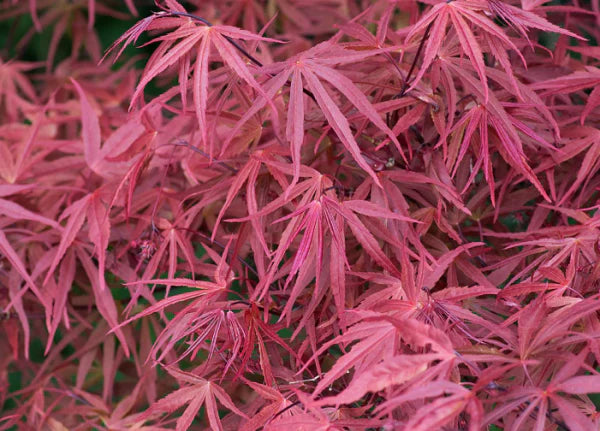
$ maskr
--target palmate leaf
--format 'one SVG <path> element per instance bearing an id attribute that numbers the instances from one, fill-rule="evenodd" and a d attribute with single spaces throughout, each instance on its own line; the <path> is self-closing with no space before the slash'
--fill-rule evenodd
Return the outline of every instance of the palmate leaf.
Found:
<path id="1" fill-rule="evenodd" d="M 462 80 L 465 86 L 472 90 L 482 104 L 467 114 L 469 118 L 469 125 L 463 143 L 467 143 L 473 135 L 474 128 L 479 128 L 480 144 L 480 153 L 478 157 L 477 166 L 484 165 L 484 173 L 490 186 L 490 195 L 494 196 L 494 186 L 492 170 L 489 159 L 490 155 L 489 147 L 490 141 L 494 142 L 493 137 L 487 132 L 490 126 L 494 129 L 498 144 L 498 148 L 502 157 L 529 180 L 549 203 L 550 198 L 528 163 L 527 158 L 523 149 L 523 144 L 514 123 L 495 95 L 491 95 L 486 99 L 478 84 L 468 72 L 464 69 L 465 65 L 450 59 L 444 61 L 442 67 L 446 67 Z"/>
<path id="2" fill-rule="evenodd" d="M 355 368 L 356 372 L 360 373 L 370 369 L 382 360 L 389 360 L 396 355 L 399 348 L 399 338 L 403 339 L 407 344 L 416 348 L 429 345 L 436 354 L 436 359 L 444 361 L 455 358 L 451 342 L 442 331 L 413 319 L 396 319 L 380 313 L 362 311 L 350 313 L 352 318 L 358 322 L 337 338 L 323 345 L 313 356 L 313 361 L 321 353 L 335 344 L 345 344 L 359 340 L 348 353 L 340 357 L 333 366 L 318 383 L 313 393 L 313 397 L 319 395 L 325 388 L 351 368 Z M 383 384 L 393 385 L 392 381 Z M 355 389 L 365 391 L 363 387 Z"/>
<path id="3" fill-rule="evenodd" d="M 390 387 L 403 384 L 417 377 L 422 373 L 429 369 L 432 361 L 438 361 L 444 359 L 443 355 L 432 353 L 427 354 L 405 355 L 397 355 L 383 361 L 367 369 L 363 372 L 358 374 L 340 394 L 320 400 L 319 404 L 327 405 L 348 404 L 361 399 L 366 393 L 371 392 L 376 393 Z M 365 353 L 361 351 L 359 353 Z"/>
<path id="4" fill-rule="evenodd" d="M 579 373 L 589 352 L 585 347 L 579 354 L 575 355 L 571 353 L 560 355 L 555 362 L 554 369 L 550 381 L 537 386 L 533 385 L 526 388 L 515 388 L 503 397 L 501 403 L 496 411 L 486 416 L 485 422 L 489 423 L 498 415 L 506 414 L 511 410 L 519 411 L 513 421 L 512 427 L 516 429 L 528 426 L 532 429 L 543 430 L 547 424 L 548 412 L 552 406 L 558 406 L 558 412 L 562 418 L 562 423 L 570 430 L 585 430 L 594 427 L 593 423 L 581 410 L 579 400 L 572 395 L 595 392 L 591 385 L 597 384 L 598 375 L 587 375 L 573 376 Z M 582 385 L 577 387 L 573 385 Z"/>
<path id="5" fill-rule="evenodd" d="M 181 371 L 170 366 L 165 369 L 175 378 L 184 384 L 181 388 L 173 392 L 151 405 L 142 416 L 138 418 L 140 420 L 166 413 L 171 413 L 181 407 L 187 405 L 184 411 L 177 420 L 175 430 L 180 431 L 189 429 L 195 417 L 203 406 L 211 428 L 212 430 L 224 430 L 220 417 L 217 402 L 218 401 L 225 407 L 241 417 L 246 418 L 247 416 L 237 408 L 228 394 L 218 385 L 214 382 L 201 378 L 191 373 Z"/>
<path id="6" fill-rule="evenodd" d="M 232 131 L 229 140 L 225 142 L 222 152 L 226 150 L 228 143 L 248 120 L 263 108 L 267 102 L 276 95 L 291 77 L 290 95 L 287 114 L 286 137 L 290 142 L 290 147 L 294 168 L 294 183 L 298 180 L 301 162 L 300 157 L 300 150 L 304 142 L 305 103 L 304 96 L 308 89 L 328 123 L 349 153 L 360 167 L 372 177 L 376 184 L 380 185 L 377 176 L 365 159 L 351 129 L 349 122 L 329 93 L 324 83 L 338 90 L 362 116 L 371 122 L 393 142 L 399 150 L 401 147 L 396 136 L 385 123 L 370 101 L 358 87 L 348 78 L 332 66 L 366 59 L 383 52 L 382 49 L 362 51 L 347 50 L 333 43 L 325 42 L 309 50 L 282 63 L 265 66 L 262 72 L 274 76 L 263 85 L 268 98 L 256 101 L 251 109 L 247 111 Z"/>
<path id="7" fill-rule="evenodd" d="M 247 336 L 245 337 L 241 353 L 240 366 L 236 374 L 235 378 L 241 377 L 243 373 L 248 370 L 248 364 L 254 351 L 258 350 L 260 369 L 264 377 L 265 383 L 270 386 L 275 382 L 274 368 L 271 364 L 272 360 L 267 352 L 272 351 L 266 346 L 278 346 L 284 350 L 295 361 L 302 364 L 302 361 L 298 354 L 278 334 L 275 327 L 264 322 L 256 303 L 251 303 L 250 307 L 244 311 L 243 318 L 243 325 L 247 330 Z"/>
<path id="8" fill-rule="evenodd" d="M 88 234 L 92 242 L 95 243 L 95 251 L 99 260 L 99 288 L 102 290 L 106 289 L 105 279 L 104 275 L 106 256 L 110 232 L 110 222 L 106 212 L 106 208 L 102 201 L 102 191 L 98 190 L 93 193 L 86 195 L 75 202 L 64 211 L 61 218 L 69 217 L 67 223 L 64 229 L 64 233 L 58 245 L 44 281 L 44 285 L 54 273 L 64 255 L 75 240 L 83 227 L 86 220 L 88 221 Z"/>
<path id="9" fill-rule="evenodd" d="M 241 79 L 267 100 L 273 110 L 273 119 L 277 123 L 277 113 L 262 87 L 256 80 L 245 62 L 232 44 L 233 39 L 276 43 L 280 41 L 259 36 L 238 28 L 227 26 L 213 26 L 201 21 L 194 21 L 185 16 L 173 15 L 186 12 L 179 5 L 180 10 L 157 13 L 141 21 L 117 40 L 110 50 L 123 43 L 120 54 L 125 46 L 136 41 L 142 32 L 157 29 L 165 30 L 175 27 L 173 31 L 155 38 L 149 43 L 161 42 L 157 51 L 163 55 L 156 56 L 147 64 L 141 79 L 131 99 L 130 109 L 134 106 L 148 83 L 169 67 L 178 64 L 185 70 L 193 70 L 192 87 L 194 106 L 202 141 L 206 145 L 209 141 L 208 137 L 209 125 L 207 117 L 207 106 L 210 88 L 208 74 L 211 50 L 211 46 L 216 48 L 222 61 Z M 187 98 L 187 74 L 180 74 L 183 80 L 179 83 L 181 96 L 184 102 Z M 195 55 L 193 67 L 189 63 Z"/>
<path id="10" fill-rule="evenodd" d="M 508 37 L 505 32 L 482 13 L 483 12 L 489 15 L 496 14 L 517 28 L 523 36 L 527 37 L 526 28 L 531 27 L 559 33 L 580 39 L 584 39 L 572 33 L 552 24 L 531 12 L 524 11 L 501 1 L 457 0 L 450 2 L 440 2 L 434 5 L 411 29 L 407 36 L 407 40 L 414 40 L 416 35 L 424 35 L 429 28 L 429 36 L 426 43 L 421 66 L 408 90 L 415 88 L 439 52 L 446 35 L 448 23 L 452 22 L 452 27 L 458 38 L 462 52 L 468 56 L 471 63 L 479 78 L 482 89 L 483 101 L 487 102 L 489 94 L 487 79 L 481 46 L 473 32 L 472 27 L 482 32 L 487 37 L 497 43 L 520 54 L 518 48 Z"/>
<path id="11" fill-rule="evenodd" d="M 163 284 L 169 287 L 174 285 L 177 286 L 183 286 L 198 289 L 193 291 L 183 293 L 165 298 L 146 308 L 141 312 L 119 324 L 111 329 L 112 332 L 136 320 L 154 313 L 161 312 L 173 305 L 185 301 L 193 300 L 192 305 L 201 306 L 205 301 L 205 297 L 211 298 L 216 296 L 225 291 L 225 286 L 220 284 L 206 281 L 198 281 L 185 278 L 176 278 L 174 279 L 157 279 L 141 280 L 134 282 L 128 284 L 131 285 L 154 284 Z"/>
<path id="12" fill-rule="evenodd" d="M 488 99 L 488 86 L 481 48 L 467 22 L 474 24 L 506 45 L 516 50 L 515 46 L 506 36 L 502 30 L 487 18 L 471 8 L 468 2 L 458 0 L 453 2 L 436 4 L 431 10 L 427 12 L 411 30 L 407 36 L 409 40 L 425 31 L 430 25 L 430 34 L 424 50 L 422 65 L 408 90 L 413 89 L 418 84 L 437 55 L 446 35 L 448 21 L 452 22 L 453 27 L 459 39 L 462 50 L 469 58 L 480 79 L 483 91 L 484 101 Z"/>
<path id="13" fill-rule="evenodd" d="M 548 273 L 548 268 L 567 268 L 563 271 L 567 274 L 567 279 L 572 277 L 576 274 L 578 265 L 584 264 L 595 264 L 595 248 L 599 237 L 596 226 L 598 222 L 597 219 L 588 218 L 585 214 L 585 218 L 581 220 L 580 225 L 571 226 L 569 232 L 564 228 L 545 228 L 532 231 L 528 233 L 514 234 L 511 238 L 517 241 L 512 241 L 505 246 L 510 249 L 523 248 L 520 252 L 515 254 L 515 258 L 522 258 L 526 256 L 537 255 L 533 261 L 508 280 L 506 295 L 514 293 L 518 295 L 520 290 L 519 283 L 511 286 L 518 279 L 526 275 L 530 276 L 532 282 L 540 282 L 547 277 L 551 280 L 561 281 L 561 277 Z M 544 236 L 540 240 L 535 237 L 543 232 Z M 570 215 L 578 216 L 574 210 Z"/>
<path id="14" fill-rule="evenodd" d="M 383 217 L 388 220 L 396 220 L 409 223 L 420 223 L 410 217 L 395 213 L 367 201 L 357 200 L 338 201 L 334 196 L 334 191 L 322 192 L 331 188 L 332 183 L 326 178 L 320 175 L 316 175 L 291 187 L 290 197 L 282 196 L 266 206 L 260 211 L 244 218 L 227 220 L 231 222 L 240 222 L 257 219 L 275 210 L 304 192 L 295 211 L 274 221 L 275 224 L 290 220 L 279 238 L 279 245 L 273 254 L 267 275 L 261 279 L 255 292 L 256 298 L 260 299 L 266 295 L 270 284 L 282 274 L 287 276 L 284 288 L 288 286 L 301 269 L 315 261 L 316 286 L 320 285 L 320 276 L 322 272 L 325 241 L 332 240 L 330 257 L 335 267 L 332 276 L 336 281 L 332 286 L 338 305 L 343 304 L 339 286 L 342 281 L 344 267 L 350 267 L 346 257 L 345 242 L 342 238 L 345 224 L 349 227 L 358 242 L 369 256 L 379 265 L 388 271 L 397 274 L 397 270 L 391 260 L 385 255 L 373 233 L 368 229 L 358 216 Z M 300 241 L 290 267 L 281 267 L 281 263 L 294 240 L 299 237 Z M 287 316 L 289 321 L 291 310 L 300 292 L 296 283 L 281 317 Z M 343 313 L 340 308 L 337 313 Z"/>

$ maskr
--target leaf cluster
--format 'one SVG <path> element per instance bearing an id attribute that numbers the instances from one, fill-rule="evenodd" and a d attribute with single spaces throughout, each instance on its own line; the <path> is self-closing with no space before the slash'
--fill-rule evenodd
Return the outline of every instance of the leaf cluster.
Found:
<path id="1" fill-rule="evenodd" d="M 0 1 L 0 29 L 7 29 L 0 52 L 0 328 L 0 429 L 103 430 L 222 429 L 259 430 L 591 430 L 600 427 L 600 194 L 600 14 L 597 1 L 491 0 L 414 1 L 218 0 L 136 2 L 132 0 L 4 1 Z M 107 48 L 105 23 L 133 20 L 133 25 Z M 43 58 L 26 58 L 33 43 L 42 45 Z"/>

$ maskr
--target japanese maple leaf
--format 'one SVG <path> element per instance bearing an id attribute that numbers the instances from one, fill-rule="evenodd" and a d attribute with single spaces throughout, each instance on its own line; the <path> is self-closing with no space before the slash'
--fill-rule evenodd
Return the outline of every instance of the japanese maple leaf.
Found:
<path id="1" fill-rule="evenodd" d="M 105 412 L 106 416 L 109 416 L 104 420 L 108 429 L 144 429 L 144 420 L 139 417 L 143 414 L 137 412 L 134 408 L 140 397 L 140 393 L 144 386 L 147 382 L 147 378 L 140 379 L 131 392 L 115 405 L 111 412 Z"/>
<path id="2" fill-rule="evenodd" d="M 326 388 L 350 369 L 354 368 L 357 382 L 346 391 L 322 403 L 344 403 L 359 399 L 368 391 L 382 389 L 387 386 L 407 380 L 425 371 L 408 358 L 392 359 L 398 356 L 400 345 L 400 339 L 414 348 L 430 346 L 433 353 L 429 356 L 422 356 L 421 359 L 426 362 L 433 361 L 450 362 L 455 359 L 454 349 L 450 340 L 445 333 L 436 328 L 413 319 L 396 319 L 380 313 L 361 311 L 348 312 L 356 323 L 341 335 L 323 345 L 312 358 L 317 359 L 321 353 L 334 345 L 345 344 L 357 341 L 348 352 L 339 358 L 333 366 L 318 383 L 313 393 L 313 397 L 317 397 Z M 410 375 L 397 373 L 404 367 L 413 367 Z M 380 372 L 373 373 L 376 366 Z"/>
<path id="3" fill-rule="evenodd" d="M 123 46 L 117 56 L 121 53 L 126 46 L 135 42 L 144 31 L 169 29 L 174 28 L 171 32 L 155 38 L 147 43 L 160 42 L 156 52 L 145 67 L 142 77 L 131 99 L 131 109 L 141 95 L 146 85 L 158 75 L 174 64 L 179 64 L 180 69 L 179 80 L 179 88 L 185 110 L 188 87 L 188 73 L 193 70 L 192 85 L 193 101 L 199 128 L 204 144 L 208 142 L 209 124 L 207 118 L 207 106 L 210 88 L 209 81 L 209 70 L 211 47 L 215 47 L 223 63 L 240 78 L 266 99 L 274 111 L 274 121 L 277 121 L 275 109 L 262 87 L 255 79 L 246 62 L 236 48 L 241 48 L 234 39 L 250 41 L 280 42 L 274 39 L 265 38 L 234 27 L 219 25 L 211 25 L 203 19 L 193 20 L 177 2 L 173 1 L 168 4 L 175 9 L 156 13 L 139 22 L 120 37 L 112 46 L 108 52 L 123 42 Z M 195 57 L 193 66 L 191 61 Z"/>
<path id="4" fill-rule="evenodd" d="M 484 13 L 492 14 L 491 8 L 496 11 L 505 11 L 501 15 L 506 21 L 518 23 L 524 35 L 524 29 L 528 26 L 559 33 L 582 39 L 578 36 L 557 26 L 553 25 L 544 19 L 530 12 L 526 12 L 498 1 L 488 3 L 478 0 L 457 0 L 449 2 L 440 2 L 434 5 L 411 29 L 407 36 L 407 40 L 413 40 L 415 36 L 423 34 L 422 38 L 428 38 L 424 50 L 422 64 L 409 89 L 413 89 L 421 79 L 439 52 L 441 47 L 447 39 L 447 28 L 450 23 L 459 41 L 462 53 L 467 55 L 480 80 L 484 100 L 487 102 L 489 93 L 482 48 L 473 31 L 474 27 L 486 35 L 489 41 L 519 52 L 515 45 L 500 27 L 493 23 Z M 491 50 L 497 54 L 499 50 Z"/>
<path id="5" fill-rule="evenodd" d="M 178 355 L 178 361 L 191 354 L 193 360 L 200 349 L 208 349 L 207 363 L 218 349 L 219 353 L 224 353 L 227 348 L 229 351 L 228 360 L 222 372 L 224 376 L 241 351 L 242 344 L 246 338 L 246 330 L 240 323 L 237 315 L 230 311 L 226 313 L 220 308 L 225 304 L 218 302 L 211 303 L 207 301 L 203 304 L 192 303 L 184 309 L 178 312 L 176 316 L 169 322 L 152 347 L 149 356 L 160 363 L 174 348 L 178 341 L 189 337 L 187 349 L 182 353 Z M 211 340 L 207 347 L 207 340 Z M 161 355 L 157 353 L 162 350 Z"/>
<path id="6" fill-rule="evenodd" d="M 538 298 L 518 313 L 519 323 L 519 350 L 522 358 L 531 357 L 535 358 L 535 354 L 546 349 L 551 351 L 558 349 L 557 344 L 564 344 L 566 341 L 559 341 L 559 337 L 567 331 L 577 322 L 582 320 L 588 315 L 596 313 L 600 307 L 599 295 L 579 300 L 572 304 L 568 302 L 549 315 L 542 317 L 547 309 L 546 299 L 541 294 Z"/>
<path id="7" fill-rule="evenodd" d="M 545 267 L 554 268 L 560 268 L 566 265 L 566 272 L 572 276 L 577 270 L 578 265 L 583 263 L 596 264 L 596 249 L 599 236 L 597 227 L 600 221 L 596 218 L 572 227 L 569 231 L 565 231 L 564 227 L 558 228 L 546 228 L 531 231 L 528 235 L 522 235 L 526 240 L 514 242 L 506 248 L 524 247 L 522 251 L 515 255 L 523 258 L 527 255 L 537 254 L 539 256 L 520 272 L 515 274 L 509 281 L 507 287 L 526 274 L 531 274 L 533 282 L 548 277 L 548 272 L 537 272 Z M 538 235 L 544 232 L 544 237 L 540 239 L 529 239 Z M 516 292 L 520 290 L 517 286 L 510 289 Z M 552 277 L 558 279 L 559 277 Z"/>
<path id="8" fill-rule="evenodd" d="M 206 301 L 206 297 L 213 298 L 226 291 L 227 291 L 227 280 L 217 278 L 217 283 L 207 281 L 188 279 L 190 278 L 169 278 L 161 279 L 143 279 L 128 283 L 126 285 L 161 284 L 167 286 L 182 286 L 197 289 L 184 293 L 167 297 L 146 308 L 141 312 L 121 323 L 119 327 L 127 324 L 134 320 L 163 310 L 170 306 L 184 301 L 193 300 L 192 305 L 201 306 Z M 132 305 L 140 294 L 136 293 L 136 297 L 132 301 Z M 226 259 L 227 252 L 221 258 L 222 261 Z"/>
<path id="9" fill-rule="evenodd" d="M 289 198 L 284 195 L 272 202 L 260 211 L 245 218 L 228 220 L 232 221 L 244 221 L 253 219 L 271 212 L 305 190 L 299 203 L 292 213 L 278 219 L 274 223 L 289 221 L 281 235 L 278 246 L 272 259 L 268 274 L 261 280 L 255 293 L 257 298 L 263 297 L 272 281 L 285 271 L 287 275 L 286 288 L 295 275 L 314 262 L 316 267 L 316 277 L 318 286 L 322 267 L 326 235 L 330 234 L 332 241 L 331 257 L 336 260 L 338 256 L 345 256 L 345 246 L 340 234 L 344 228 L 342 222 L 349 226 L 355 237 L 369 256 L 385 269 L 393 273 L 397 273 L 395 266 L 382 250 L 375 237 L 357 215 L 373 217 L 377 216 L 407 222 L 418 222 L 413 219 L 393 212 L 369 202 L 360 200 L 338 201 L 331 190 L 332 182 L 324 176 L 317 174 L 291 188 L 293 193 Z M 280 264 L 283 260 L 291 244 L 302 233 L 299 247 L 295 254 L 291 268 L 280 268 Z M 300 284 L 295 284 L 282 317 L 290 311 L 299 293 Z M 343 302 L 339 286 L 335 282 L 334 289 L 337 303 L 341 306 Z M 340 258 L 342 264 L 349 265 L 345 258 Z"/>
<path id="10" fill-rule="evenodd" d="M 363 117 L 371 122 L 391 140 L 402 153 L 396 134 L 385 124 L 380 113 L 376 110 L 367 97 L 348 77 L 336 70 L 334 66 L 363 60 L 383 52 L 381 49 L 362 51 L 354 51 L 345 49 L 331 40 L 320 44 L 283 62 L 263 67 L 262 72 L 273 76 L 264 85 L 268 98 L 255 101 L 253 108 L 245 114 L 232 131 L 229 140 L 225 142 L 222 152 L 227 148 L 228 143 L 248 120 L 263 108 L 268 101 L 275 97 L 291 78 L 285 135 L 290 144 L 291 155 L 294 165 L 294 185 L 300 174 L 300 161 L 301 148 L 304 142 L 305 104 L 306 89 L 310 92 L 331 128 L 359 166 L 371 176 L 376 184 L 380 185 L 379 180 L 372 168 L 365 159 L 352 131 L 347 117 L 332 97 L 327 87 L 331 86 L 344 96 Z"/>
<path id="11" fill-rule="evenodd" d="M 450 21 L 460 43 L 461 49 L 469 58 L 480 79 L 485 99 L 488 97 L 488 87 L 482 50 L 469 24 L 473 24 L 491 34 L 506 45 L 516 50 L 514 45 L 498 26 L 477 11 L 470 8 L 468 2 L 458 0 L 451 2 L 441 2 L 434 5 L 411 30 L 406 39 L 411 40 L 417 35 L 424 33 L 423 38 L 428 38 L 424 51 L 422 64 L 408 91 L 414 88 L 422 78 L 440 50 L 446 36 L 447 27 Z"/>
<path id="12" fill-rule="evenodd" d="M 71 282 L 73 278 L 74 264 L 70 259 L 74 258 L 69 254 L 74 253 L 82 264 L 90 282 L 99 311 L 112 327 L 116 327 L 118 323 L 117 310 L 114 300 L 106 284 L 105 274 L 107 249 L 110 235 L 110 221 L 103 200 L 104 191 L 102 187 L 75 201 L 64 210 L 59 220 L 68 219 L 64 228 L 57 229 L 56 234 L 60 235 L 60 239 L 57 245 L 49 250 L 43 260 L 47 272 L 42 284 L 46 285 L 53 279 L 55 272 L 65 257 L 66 261 L 61 267 L 58 276 L 58 285 L 61 289 L 55 289 L 56 293 L 53 315 L 52 331 L 56 330 L 56 324 L 65 306 L 66 294 L 71 288 Z M 85 227 L 87 231 L 87 236 L 93 245 L 91 254 L 85 247 L 86 241 L 81 232 Z M 127 344 L 121 329 L 115 332 L 127 351 Z M 96 255 L 98 260 L 97 264 L 93 263 L 91 257 L 92 253 Z M 30 285 L 34 292 L 36 285 Z M 29 280 L 24 273 L 25 280 Z"/>
<path id="13" fill-rule="evenodd" d="M 473 176 L 483 164 L 485 178 L 489 184 L 492 201 L 495 205 L 494 189 L 495 185 L 490 158 L 490 143 L 497 142 L 496 147 L 504 159 L 530 181 L 547 201 L 551 200 L 529 164 L 523 148 L 523 143 L 516 126 L 516 121 L 510 117 L 494 93 L 485 98 L 481 88 L 470 73 L 465 69 L 464 61 L 457 59 L 445 59 L 441 62 L 443 68 L 447 68 L 460 78 L 464 85 L 472 90 L 482 104 L 473 108 L 457 123 L 456 128 L 466 125 L 461 153 L 463 154 L 475 131 L 479 130 L 480 149 L 476 164 L 477 168 L 472 171 Z M 490 125 L 496 134 L 489 134 Z"/>
<path id="14" fill-rule="evenodd" d="M 255 349 L 258 351 L 261 370 L 266 385 L 271 386 L 275 383 L 275 380 L 269 352 L 267 342 L 275 343 L 289 353 L 298 363 L 302 362 L 297 352 L 292 349 L 277 333 L 278 327 L 265 323 L 256 303 L 253 302 L 249 308 L 245 310 L 243 315 L 244 321 L 244 327 L 247 328 L 247 335 L 244 340 L 244 344 L 241 354 L 241 363 L 235 378 L 242 376 L 247 369 L 248 363 Z"/>
<path id="15" fill-rule="evenodd" d="M 146 419 L 167 413 L 171 413 L 181 407 L 188 405 L 176 422 L 176 431 L 188 430 L 200 410 L 203 406 L 210 426 L 214 430 L 224 430 L 217 405 L 217 400 L 225 407 L 244 419 L 248 417 L 237 408 L 228 394 L 217 384 L 188 372 L 181 371 L 173 367 L 166 367 L 168 373 L 182 383 L 182 387 L 151 405 L 137 420 Z"/>
<path id="16" fill-rule="evenodd" d="M 88 194 L 76 201 L 66 209 L 61 216 L 61 219 L 68 219 L 64 232 L 59 243 L 47 273 L 44 283 L 46 283 L 53 274 L 58 265 L 70 246 L 77 237 L 87 218 L 88 224 L 88 235 L 90 239 L 95 245 L 95 249 L 99 262 L 99 286 L 101 290 L 107 289 L 104 277 L 106 254 L 110 233 L 110 223 L 106 213 L 106 208 L 102 202 L 102 190 L 96 190 L 95 192 Z"/>
<path id="17" fill-rule="evenodd" d="M 577 356 L 571 353 L 560 353 L 553 349 L 552 354 L 552 364 L 547 365 L 548 370 L 553 368 L 557 370 L 540 384 L 530 384 L 512 388 L 503 396 L 496 398 L 499 406 L 485 417 L 485 423 L 491 423 L 513 410 L 518 412 L 512 423 L 511 429 L 521 429 L 525 428 L 543 431 L 549 423 L 557 423 L 553 413 L 552 407 L 558 407 L 558 412 L 562 418 L 566 429 L 583 431 L 594 428 L 592 418 L 587 416 L 581 408 L 581 402 L 577 397 L 596 392 L 600 381 L 600 377 L 597 373 L 583 375 L 579 374 L 585 365 L 585 359 L 589 354 L 589 350 L 586 346 Z"/>
<path id="18" fill-rule="evenodd" d="M 218 337 L 224 338 L 227 346 L 231 346 L 231 357 L 222 373 L 225 374 L 241 349 L 242 340 L 246 340 L 245 331 L 231 311 L 226 314 L 217 307 L 222 304 L 218 299 L 233 279 L 233 273 L 227 263 L 229 244 L 221 255 L 206 247 L 207 254 L 217 265 L 207 265 L 211 271 L 198 270 L 201 274 L 212 276 L 216 282 L 212 282 L 185 278 L 144 279 L 126 283 L 126 285 L 137 286 L 128 310 L 136 304 L 145 284 L 166 285 L 166 297 L 146 308 L 141 312 L 112 328 L 111 332 L 136 320 L 167 309 L 182 302 L 189 302 L 168 323 L 149 352 L 150 357 L 160 361 L 174 348 L 176 342 L 189 336 L 192 341 L 186 351 L 179 355 L 180 360 L 192 352 L 197 353 L 199 349 L 206 346 L 205 341 L 210 334 L 209 359 L 216 350 Z M 177 255 L 176 247 L 184 241 L 171 229 L 171 238 L 164 241 L 160 249 L 156 251 L 153 257 L 159 255 L 157 259 L 161 259 L 167 248 L 165 244 L 170 244 L 171 253 L 169 257 Z M 196 289 L 181 294 L 169 296 L 169 288 L 174 285 Z M 148 273 L 155 273 L 157 265 L 148 266 L 152 268 Z M 187 254 L 183 249 L 187 260 L 194 258 Z M 162 354 L 158 355 L 158 350 L 162 350 Z M 187 262 L 193 264 L 192 259 Z"/>
<path id="19" fill-rule="evenodd" d="M 468 321 L 471 326 L 480 326 L 497 333 L 498 329 L 485 320 L 480 318 L 465 307 L 458 306 L 454 303 L 473 297 L 498 293 L 497 289 L 486 280 L 484 275 L 476 268 L 470 268 L 460 261 L 459 255 L 470 248 L 481 244 L 471 243 L 447 252 L 430 265 L 426 265 L 423 259 L 419 262 L 418 273 L 408 258 L 408 253 L 403 251 L 401 255 L 401 276 L 398 278 L 388 275 L 373 273 L 352 273 L 374 284 L 380 284 L 385 287 L 372 294 L 362 302 L 360 308 L 383 312 L 398 318 L 414 318 L 428 323 L 438 328 L 443 328 L 447 331 L 453 330 L 457 335 L 477 342 L 481 341 L 464 322 Z M 468 277 L 482 282 L 483 286 L 459 287 L 447 287 L 430 294 L 453 262 L 456 267 Z"/>

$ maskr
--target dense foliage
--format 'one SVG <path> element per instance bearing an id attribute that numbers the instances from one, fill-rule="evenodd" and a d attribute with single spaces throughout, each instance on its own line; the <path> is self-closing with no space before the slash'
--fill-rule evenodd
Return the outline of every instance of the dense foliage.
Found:
<path id="1" fill-rule="evenodd" d="M 599 430 L 600 421 L 600 297 L 600 1 L 492 0 L 161 0 L 5 0 L 0 2 L 0 301 L 0 429 L 91 430 L 227 429 L 232 430 Z"/>

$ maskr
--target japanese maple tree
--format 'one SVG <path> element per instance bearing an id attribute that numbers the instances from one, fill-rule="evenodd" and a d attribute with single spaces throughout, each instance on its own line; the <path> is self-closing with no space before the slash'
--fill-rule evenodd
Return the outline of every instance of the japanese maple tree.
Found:
<path id="1" fill-rule="evenodd" d="M 599 0 L 331 0 L 1 0 L 0 5 L 0 353 L 0 430 L 160 430 L 164 429 L 263 430 L 592 430 L 600 428 L 600 5 Z"/>

